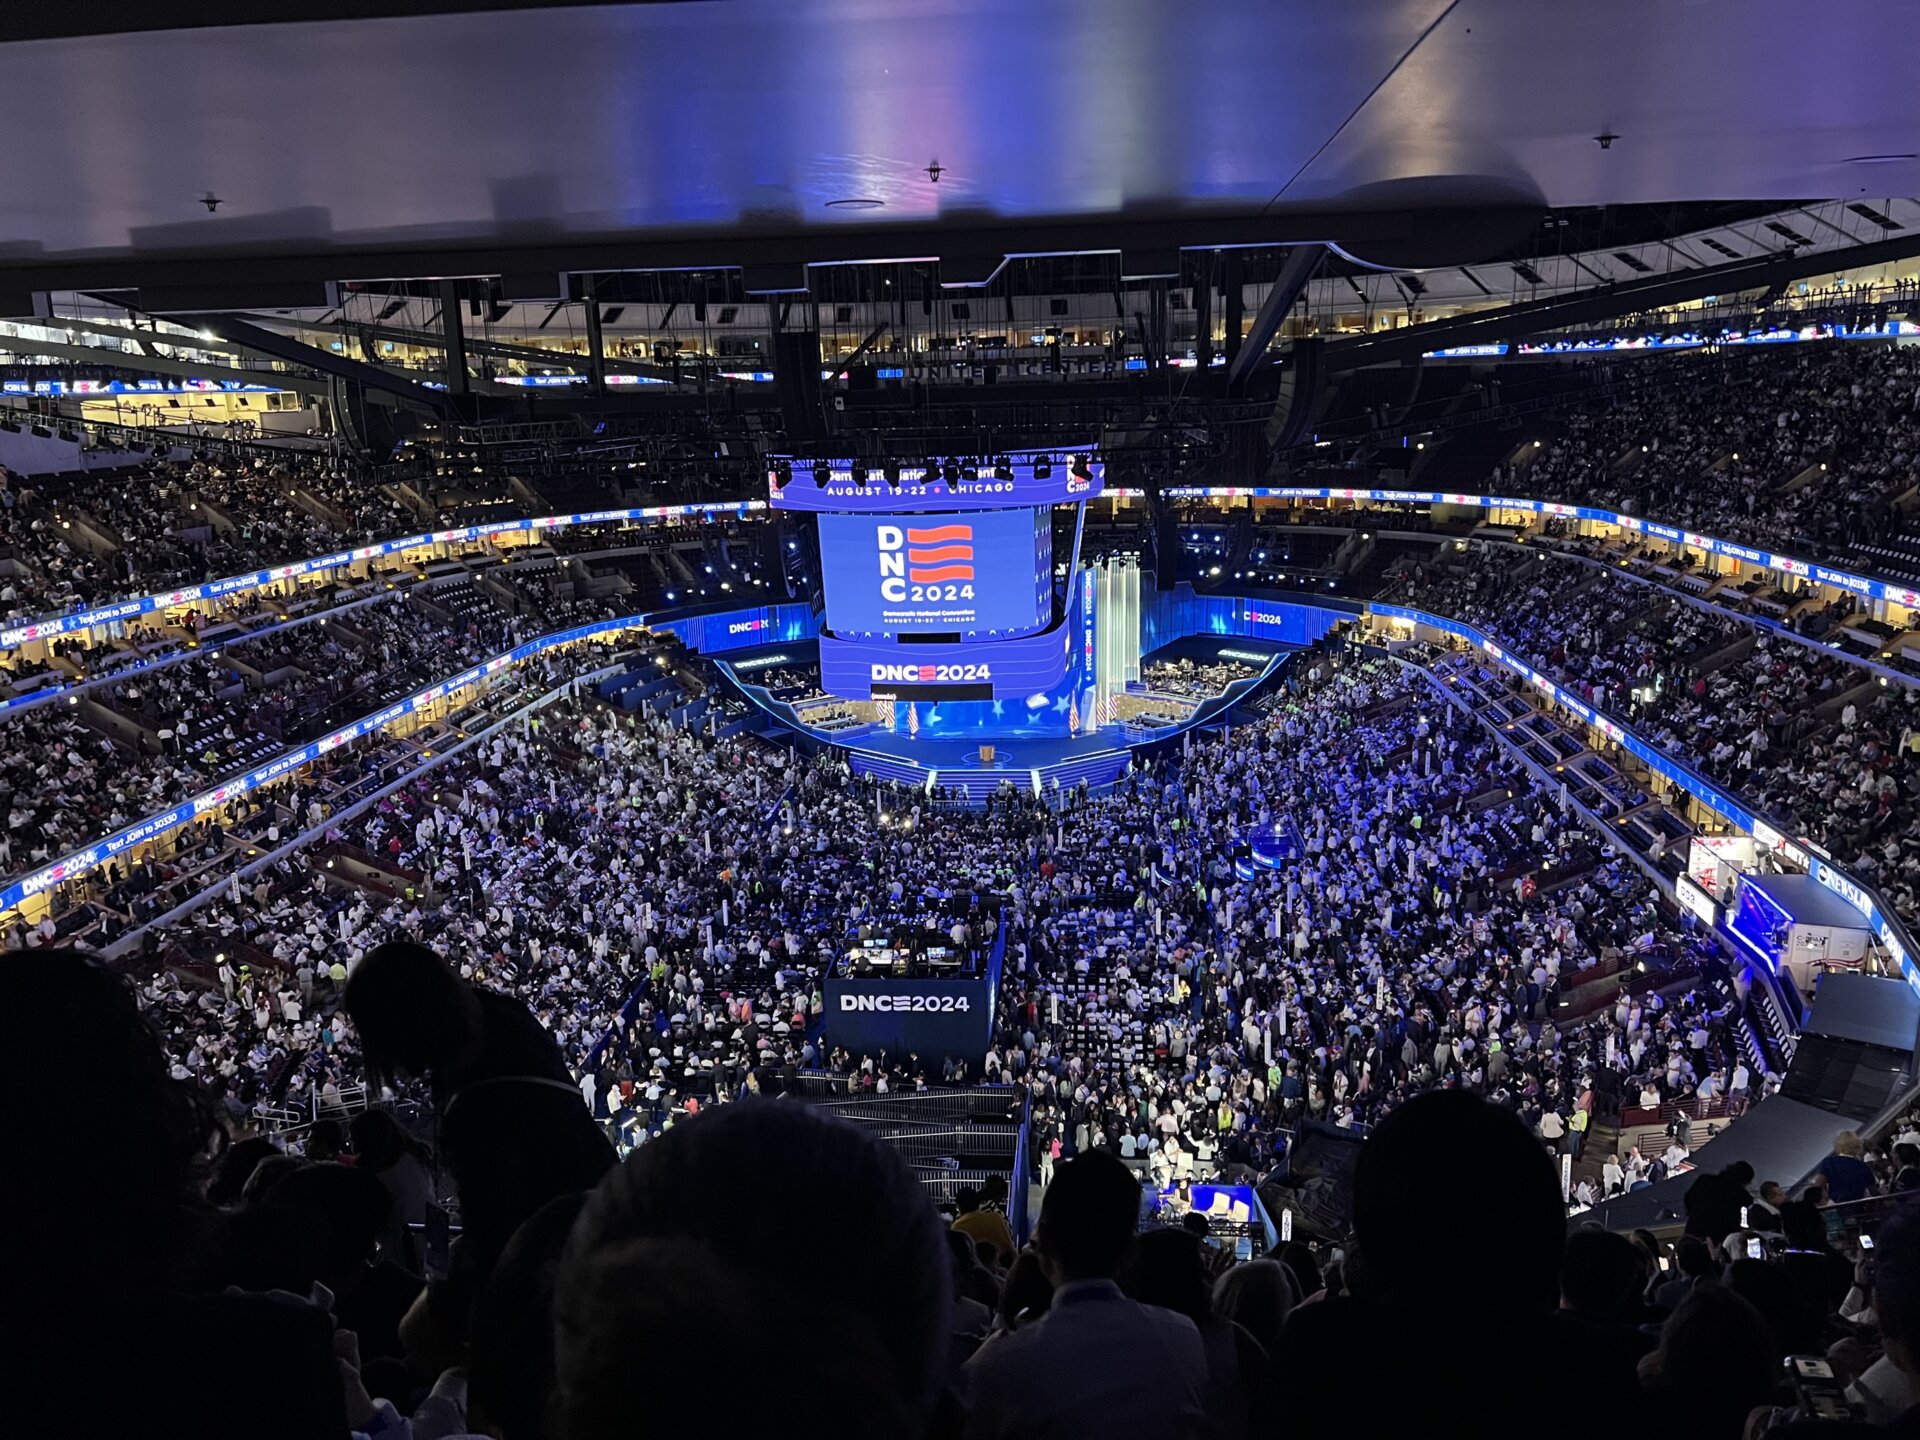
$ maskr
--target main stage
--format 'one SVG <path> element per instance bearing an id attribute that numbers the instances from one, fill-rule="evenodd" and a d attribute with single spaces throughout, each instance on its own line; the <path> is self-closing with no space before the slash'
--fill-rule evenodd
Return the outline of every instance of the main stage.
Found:
<path id="1" fill-rule="evenodd" d="M 968 705 L 852 705 L 820 697 L 797 701 L 779 698 L 759 680 L 786 668 L 809 669 L 816 649 L 810 640 L 746 648 L 717 659 L 722 673 L 765 717 L 813 749 L 830 747 L 845 754 L 854 771 L 916 789 L 937 786 L 981 804 L 1004 784 L 1035 794 L 1111 785 L 1125 776 L 1137 753 L 1179 743 L 1187 733 L 1226 725 L 1233 707 L 1283 675 L 1289 658 L 1307 648 L 1237 637 L 1229 646 L 1243 663 L 1264 662 L 1256 673 L 1213 696 L 1164 696 L 1133 683 L 1115 705 L 1132 718 L 1086 727 L 1071 700 L 1034 707 L 1015 702 Z M 1216 636 L 1208 649 L 1179 648 L 1179 653 L 1211 657 L 1220 647 Z"/>

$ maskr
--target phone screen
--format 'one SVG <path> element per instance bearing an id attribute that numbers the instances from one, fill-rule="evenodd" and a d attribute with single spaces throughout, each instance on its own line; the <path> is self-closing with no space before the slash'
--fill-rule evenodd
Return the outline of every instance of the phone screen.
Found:
<path id="1" fill-rule="evenodd" d="M 1871 1251 L 1874 1247 L 1874 1240 L 1872 1236 L 1868 1234 L 1862 1233 L 1859 1237 L 1859 1246 L 1864 1251 Z"/>
<path id="2" fill-rule="evenodd" d="M 1764 1248 L 1762 1240 L 1757 1237 L 1748 1239 L 1746 1247 L 1747 1259 L 1758 1260 L 1763 1258 Z"/>

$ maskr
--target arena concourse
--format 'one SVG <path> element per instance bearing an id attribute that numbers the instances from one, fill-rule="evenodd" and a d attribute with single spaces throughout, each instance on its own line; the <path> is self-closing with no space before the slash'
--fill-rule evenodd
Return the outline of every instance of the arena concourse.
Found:
<path id="1" fill-rule="evenodd" d="M 1710 1440 L 1920 1434 L 1920 203 L 1912 108 L 1884 13 L 1843 0 L 1814 28 L 1783 2 L 1551 13 L 1513 3 L 1139 7 L 318 3 L 269 17 L 214 0 L 180 19 L 45 9 L 0 42 L 15 131 L 0 281 L 0 957 L 8 972 L 9 1434 L 356 1440 L 621 1440 L 669 1427 L 875 1440 L 1518 1432 L 1567 1423 Z"/>

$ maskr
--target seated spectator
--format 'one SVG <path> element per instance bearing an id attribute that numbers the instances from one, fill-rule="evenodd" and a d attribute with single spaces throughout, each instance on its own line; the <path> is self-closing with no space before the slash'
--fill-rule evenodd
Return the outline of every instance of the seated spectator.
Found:
<path id="1" fill-rule="evenodd" d="M 1685 1297 L 1662 1328 L 1658 1348 L 1648 1357 L 1645 1369 L 1646 1422 L 1661 1432 L 1707 1440 L 1741 1440 L 1750 1412 L 1772 1399 L 1777 1373 L 1778 1342 L 1758 1310 L 1735 1292 L 1719 1285 L 1696 1288 Z"/>
<path id="2" fill-rule="evenodd" d="M 907 1438 L 922 1433 L 939 1399 L 947 1370 L 951 1264 L 933 1211 L 902 1160 L 875 1138 L 816 1110 L 770 1101 L 719 1108 L 675 1127 L 641 1149 L 594 1191 L 568 1245 L 556 1289 L 555 1347 L 560 1431 L 571 1440 L 629 1440 L 671 1395 L 700 1395 L 724 1434 Z"/>
<path id="3" fill-rule="evenodd" d="M 1583 1402 L 1600 1413 L 1622 1413 L 1634 1398 L 1610 1379 L 1590 1384 L 1553 1316 L 1565 1235 L 1558 1183 L 1549 1157 L 1518 1119 L 1463 1091 L 1438 1091 L 1411 1099 L 1379 1125 L 1361 1149 L 1354 1175 L 1353 1239 L 1342 1269 L 1351 1293 L 1300 1307 L 1287 1320 L 1283 1378 L 1289 1430 L 1320 1434 L 1351 1423 L 1358 1406 L 1371 1433 L 1411 1432 L 1435 1416 L 1491 1434 L 1524 1433 L 1562 1400 L 1568 1373 L 1580 1373 Z"/>
<path id="4" fill-rule="evenodd" d="M 35 1023 L 14 1027 L 0 1053 L 0 1078 L 19 1102 L 7 1106 L 0 1130 L 10 1161 L 0 1182 L 9 1221 L 0 1251 L 17 1320 L 8 1358 L 18 1383 L 9 1395 L 7 1428 L 18 1435 L 261 1435 L 340 1440 L 348 1421 L 334 1356 L 334 1320 L 305 1297 L 227 1294 L 206 1288 L 220 1268 L 220 1217 L 197 1196 L 201 1167 L 223 1139 L 215 1117 L 194 1086 L 172 1079 L 166 1057 L 125 982 L 94 957 L 61 948 L 9 956 L 9 996 Z M 58 1106 L 29 1102 L 49 1084 L 60 1097 Z"/>
<path id="5" fill-rule="evenodd" d="M 1046 1313 L 981 1350 L 965 1369 L 962 1387 L 968 1410 L 965 1434 L 972 1440 L 1119 1434 L 1183 1437 L 1205 1435 L 1209 1365 L 1201 1338 L 1191 1319 L 1127 1299 L 1114 1280 L 1135 1240 L 1141 1188 L 1116 1155 L 1100 1149 L 1060 1163 L 1046 1192 L 1034 1241 L 1043 1270 L 1055 1289 Z"/>
<path id="6" fill-rule="evenodd" d="M 1121 1288 L 1131 1299 L 1185 1316 L 1198 1328 L 1207 1356 L 1208 1382 L 1204 1405 L 1209 1434 L 1216 1440 L 1238 1440 L 1248 1434 L 1251 1411 L 1268 1383 L 1268 1356 L 1249 1332 L 1215 1311 L 1212 1303 L 1205 1252 L 1201 1237 L 1183 1228 L 1149 1230 L 1137 1240 L 1120 1273 Z M 1188 1214 L 1186 1221 L 1205 1219 Z"/>
<path id="7" fill-rule="evenodd" d="M 1655 1309 L 1670 1314 L 1687 1295 L 1697 1288 L 1717 1281 L 1718 1271 L 1710 1246 L 1699 1237 L 1685 1236 L 1675 1247 L 1673 1261 L 1674 1274 L 1654 1286 L 1651 1302 Z"/>
<path id="8" fill-rule="evenodd" d="M 1263 1257 L 1233 1266 L 1219 1277 L 1212 1292 L 1215 1312 L 1250 1333 L 1271 1362 L 1281 1355 L 1281 1337 L 1285 1319 L 1302 1300 L 1292 1271 L 1277 1260 Z"/>

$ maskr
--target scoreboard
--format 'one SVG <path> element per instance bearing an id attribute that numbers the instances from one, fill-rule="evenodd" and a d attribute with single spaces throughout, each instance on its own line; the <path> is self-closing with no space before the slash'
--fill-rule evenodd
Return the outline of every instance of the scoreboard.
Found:
<path id="1" fill-rule="evenodd" d="M 1051 526 L 1047 510 L 1031 509 L 881 516 L 822 514 L 819 523 L 828 630 L 850 639 L 905 635 L 946 635 L 956 639 L 1018 636 L 1046 627 L 1052 615 Z"/>
<path id="2" fill-rule="evenodd" d="M 1029 709 L 1060 689 L 1081 649 L 1073 641 L 1077 616 L 1056 612 L 1053 505 L 1082 504 L 1103 490 L 1105 464 L 1082 451 L 1006 455 L 970 462 L 875 466 L 835 460 L 779 460 L 769 472 L 769 506 L 817 516 L 824 607 L 819 638 L 821 689 L 847 699 L 995 703 L 1018 698 Z"/>

